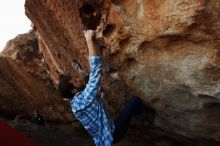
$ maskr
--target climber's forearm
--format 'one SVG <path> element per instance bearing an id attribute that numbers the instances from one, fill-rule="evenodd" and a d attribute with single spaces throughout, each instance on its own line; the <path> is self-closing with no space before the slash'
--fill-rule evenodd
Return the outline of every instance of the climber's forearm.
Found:
<path id="1" fill-rule="evenodd" d="M 95 31 L 93 30 L 85 30 L 84 33 L 88 47 L 89 53 L 89 57 L 94 56 L 98 56 L 102 55 L 100 54 L 100 50 L 99 46 L 96 41 L 97 41 L 95 38 Z"/>
<path id="2" fill-rule="evenodd" d="M 98 45 L 95 41 L 96 40 L 89 39 L 88 41 L 87 39 L 87 43 L 89 52 L 89 57 L 94 56 L 100 56 L 101 54 L 100 53 L 100 49 Z"/>

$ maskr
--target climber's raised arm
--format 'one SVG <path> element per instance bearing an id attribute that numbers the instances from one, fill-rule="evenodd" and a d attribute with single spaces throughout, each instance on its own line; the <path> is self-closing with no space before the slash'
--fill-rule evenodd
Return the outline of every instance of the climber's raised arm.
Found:
<path id="1" fill-rule="evenodd" d="M 89 58 L 90 72 L 89 79 L 88 84 L 87 82 L 85 89 L 81 92 L 85 95 L 84 96 L 83 100 L 88 101 L 86 102 L 92 101 L 92 98 L 96 97 L 96 96 L 101 85 L 101 77 L 102 61 L 100 55 L 100 50 L 98 45 L 96 42 L 95 36 L 95 32 L 92 30 L 87 30 L 89 31 L 84 31 L 86 40 L 87 42 L 89 53 Z"/>
<path id="2" fill-rule="evenodd" d="M 95 37 L 95 31 L 93 30 L 85 30 L 84 33 L 86 40 L 89 52 L 89 57 L 94 56 L 98 56 L 102 55 L 100 53 L 100 48 L 97 43 Z"/>

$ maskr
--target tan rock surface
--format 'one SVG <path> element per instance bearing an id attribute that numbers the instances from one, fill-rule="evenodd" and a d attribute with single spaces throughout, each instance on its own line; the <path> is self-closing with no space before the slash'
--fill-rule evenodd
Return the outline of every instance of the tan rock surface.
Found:
<path id="1" fill-rule="evenodd" d="M 82 0 L 62 0 L 57 1 L 49 0 L 26 0 L 26 13 L 33 23 L 38 32 L 38 37 L 43 55 L 50 69 L 50 76 L 55 83 L 57 83 L 58 75 L 62 73 L 70 74 L 77 78 L 79 76 L 72 66 L 72 61 L 77 60 L 88 74 L 87 52 L 85 40 L 83 36 L 83 27 L 94 28 L 100 23 L 99 29 L 103 29 L 102 49 L 103 57 L 105 62 L 103 84 L 108 93 L 107 100 L 113 113 L 117 113 L 129 94 L 135 94 L 140 96 L 144 102 L 152 106 L 158 114 L 156 118 L 155 126 L 163 129 L 168 132 L 188 137 L 194 139 L 206 139 L 220 141 L 220 91 L 219 56 L 220 44 L 219 40 L 220 28 L 220 0 L 214 0 L 207 1 L 203 0 L 157 0 L 153 1 L 149 0 L 123 0 L 119 1 L 115 0 Z"/>
<path id="2" fill-rule="evenodd" d="M 33 109 L 38 109 L 40 113 L 46 120 L 51 121 L 61 121 L 65 122 L 72 121 L 73 118 L 68 105 L 64 103 L 57 93 L 49 77 L 48 72 L 47 66 L 44 62 L 39 52 L 38 41 L 36 36 L 34 32 L 30 31 L 29 33 L 25 34 L 19 35 L 14 39 L 9 41 L 1 54 L 0 59 L 0 109 L 1 115 L 8 116 L 22 115 L 28 118 L 34 117 Z"/>

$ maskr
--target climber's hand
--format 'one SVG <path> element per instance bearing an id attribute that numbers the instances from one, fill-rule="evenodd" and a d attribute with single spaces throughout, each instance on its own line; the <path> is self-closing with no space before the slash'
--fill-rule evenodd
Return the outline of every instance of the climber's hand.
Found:
<path id="1" fill-rule="evenodd" d="M 86 39 L 87 43 L 91 41 L 93 41 L 93 40 L 95 36 L 95 31 L 93 30 L 84 30 L 84 35 Z"/>

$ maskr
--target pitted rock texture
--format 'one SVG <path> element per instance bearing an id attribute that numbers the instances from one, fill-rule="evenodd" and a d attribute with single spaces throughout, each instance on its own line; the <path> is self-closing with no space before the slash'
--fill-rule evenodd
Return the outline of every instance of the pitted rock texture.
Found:
<path id="1" fill-rule="evenodd" d="M 87 58 L 88 54 L 85 40 L 83 34 L 83 28 L 102 30 L 100 42 L 104 63 L 103 80 L 102 84 L 106 92 L 106 100 L 113 114 L 118 113 L 122 105 L 128 97 L 133 94 L 140 96 L 145 103 L 153 107 L 157 113 L 155 122 L 155 126 L 168 132 L 174 134 L 197 140 L 206 139 L 220 142 L 220 58 L 220 0 L 214 0 L 207 1 L 203 0 L 176 0 L 172 1 L 168 0 L 119 0 L 60 0 L 56 1 L 50 0 L 25 0 L 26 15 L 29 17 L 36 28 L 41 51 L 49 67 L 51 80 L 56 84 L 60 73 L 69 74 L 76 78 L 81 76 L 73 67 L 73 61 L 77 60 L 88 75 L 89 70 Z"/>
<path id="2" fill-rule="evenodd" d="M 69 108 L 69 105 L 64 103 L 60 97 L 57 94 L 56 90 L 53 86 L 52 82 L 49 77 L 48 72 L 47 66 L 44 62 L 42 56 L 39 51 L 38 42 L 35 32 L 31 31 L 25 34 L 19 35 L 14 39 L 10 40 L 7 44 L 0 56 L 0 111 L 2 116 L 9 117 L 14 117 L 17 115 L 22 115 L 27 118 L 32 118 L 34 115 L 33 110 L 37 109 L 46 121 L 58 121 L 69 122 L 73 120 L 73 117 Z"/>

